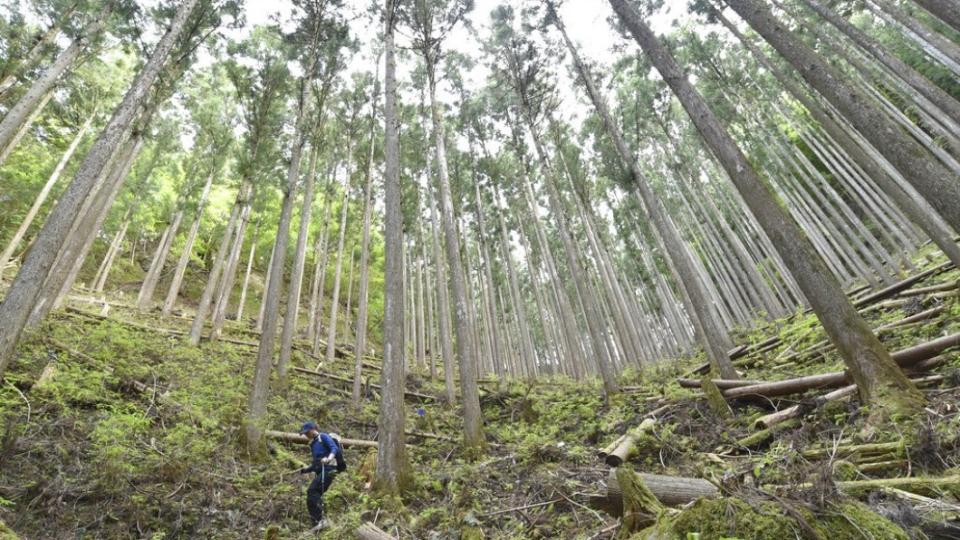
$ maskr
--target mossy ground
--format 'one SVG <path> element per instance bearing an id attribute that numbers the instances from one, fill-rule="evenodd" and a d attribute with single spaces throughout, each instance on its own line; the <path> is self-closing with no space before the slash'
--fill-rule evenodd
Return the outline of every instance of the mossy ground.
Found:
<path id="1" fill-rule="evenodd" d="M 366 489 L 372 470 L 370 452 L 349 448 L 350 470 L 336 481 L 325 500 L 334 525 L 322 538 L 351 538 L 357 525 L 368 520 L 405 538 L 611 538 L 616 519 L 587 506 L 587 494 L 603 492 L 608 470 L 595 457 L 596 450 L 640 423 L 646 413 L 665 406 L 652 433 L 645 434 L 627 464 L 640 471 L 707 478 L 722 486 L 727 498 L 701 503 L 656 525 L 677 534 L 700 533 L 700 538 L 775 538 L 753 534 L 802 530 L 795 515 L 784 515 L 784 501 L 826 538 L 845 540 L 851 514 L 861 529 L 875 532 L 874 538 L 903 538 L 834 490 L 832 480 L 940 474 L 960 466 L 960 416 L 957 411 L 960 359 L 955 352 L 937 372 L 947 377 L 939 386 L 925 388 L 928 409 L 923 415 L 875 432 L 873 442 L 905 440 L 904 450 L 886 455 L 843 455 L 816 459 L 803 456 L 806 450 L 856 442 L 867 414 L 855 400 L 834 403 L 805 415 L 800 428 L 781 431 L 767 445 L 747 450 L 736 441 L 754 432 L 753 421 L 760 415 L 798 401 L 797 395 L 771 402 L 735 404 L 733 418 L 718 418 L 697 391 L 680 388 L 674 381 L 702 359 L 688 358 L 623 373 L 622 382 L 642 389 L 603 401 L 599 385 L 555 378 L 529 383 L 515 381 L 485 384 L 481 400 L 490 448 L 479 460 L 467 460 L 459 448 L 460 412 L 439 403 L 407 402 L 409 429 L 445 434 L 454 441 L 412 438 L 413 487 L 400 499 L 383 498 Z M 26 338 L 0 392 L 0 521 L 26 538 L 300 538 L 308 525 L 303 498 L 308 479 L 292 472 L 307 456 L 306 448 L 273 443 L 267 460 L 253 461 L 246 457 L 240 434 L 256 349 L 222 342 L 190 347 L 181 337 L 59 311 Z M 348 438 L 375 439 L 378 410 L 373 393 L 358 410 L 337 389 L 347 388 L 321 379 L 293 375 L 285 388 L 276 387 L 269 404 L 270 428 L 292 432 L 307 418 Z M 785 339 L 779 348 L 740 361 L 744 377 L 768 380 L 842 369 L 835 352 L 783 360 L 824 338 L 809 315 L 766 323 L 737 342 L 758 342 L 778 332 Z M 884 339 L 892 350 L 960 330 L 960 305 L 950 299 L 946 311 L 930 323 L 885 334 Z M 110 316 L 155 328 L 186 329 L 190 320 L 116 308 Z M 413 369 L 407 386 L 441 396 L 442 384 Z M 759 530 L 732 518 L 731 508 L 758 512 L 765 517 Z M 910 466 L 861 473 L 862 462 L 907 459 Z M 869 315 L 873 326 L 901 318 L 921 304 Z M 340 359 L 323 369 L 352 377 L 352 361 Z M 256 340 L 234 322 L 227 330 L 228 338 Z M 958 279 L 956 270 L 928 281 L 924 285 Z M 297 352 L 294 363 L 312 368 L 316 362 Z M 785 487 L 774 497 L 758 488 L 773 484 Z M 422 405 L 428 414 L 417 420 L 414 410 Z M 853 467 L 832 467 L 841 458 Z"/>

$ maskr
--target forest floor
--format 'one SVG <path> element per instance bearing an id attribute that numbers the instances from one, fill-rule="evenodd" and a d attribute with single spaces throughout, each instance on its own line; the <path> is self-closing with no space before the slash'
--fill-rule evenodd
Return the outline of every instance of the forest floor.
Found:
<path id="1" fill-rule="evenodd" d="M 773 398 L 729 400 L 732 412 L 709 402 L 699 388 L 681 388 L 677 378 L 688 377 L 703 358 L 664 362 L 622 375 L 625 392 L 605 402 L 598 386 L 559 379 L 483 383 L 481 399 L 489 448 L 478 460 L 467 460 L 459 447 L 459 410 L 413 396 L 407 401 L 409 430 L 439 437 L 409 436 L 414 484 L 401 500 L 384 499 L 368 491 L 373 449 L 346 448 L 349 470 L 337 479 L 325 499 L 333 526 L 316 538 L 353 538 L 357 527 L 368 521 L 399 538 L 676 538 L 681 539 L 760 538 L 960 538 L 960 354 L 953 348 L 930 363 L 919 384 L 928 401 L 922 413 L 871 429 L 854 395 L 819 405 L 814 399 L 837 386 Z M 0 538 L 310 538 L 303 497 L 309 479 L 294 472 L 309 457 L 306 446 L 272 440 L 269 459 L 249 461 L 240 442 L 240 428 L 256 351 L 256 335 L 236 324 L 228 326 L 223 340 L 190 347 L 178 333 L 189 329 L 189 320 L 113 306 L 105 319 L 99 307 L 77 298 L 28 335 L 0 391 L 0 524 Z M 745 352 L 736 361 L 744 379 L 770 381 L 843 370 L 842 361 L 820 342 L 826 337 L 812 315 L 799 313 L 738 335 Z M 348 439 L 376 439 L 377 395 L 370 387 L 363 407 L 352 407 L 348 383 L 298 372 L 274 391 L 269 406 L 274 430 L 293 432 L 308 418 Z M 959 271 L 937 272 L 904 291 L 864 311 L 874 328 L 932 309 L 930 317 L 880 332 L 892 351 L 960 332 Z M 624 519 L 606 497 L 610 471 L 597 452 L 651 418 L 621 470 L 708 480 L 719 488 L 719 497 L 643 514 L 630 494 Z M 755 424 L 760 417 L 796 404 L 803 405 L 797 420 L 785 422 L 761 437 Z M 408 377 L 408 390 L 442 397 L 443 385 L 415 369 Z M 321 371 L 352 378 L 353 360 L 340 357 Z M 313 370 L 317 361 L 298 351 L 295 364 Z M 376 383 L 378 370 L 365 367 L 364 376 Z"/>

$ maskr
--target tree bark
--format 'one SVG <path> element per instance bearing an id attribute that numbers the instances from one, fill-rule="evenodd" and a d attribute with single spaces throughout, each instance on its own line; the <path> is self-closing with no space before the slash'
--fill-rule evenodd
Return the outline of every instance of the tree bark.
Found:
<path id="1" fill-rule="evenodd" d="M 251 244 L 243 282 L 236 316 L 237 322 L 242 322 L 243 315 L 245 308 L 250 279 L 252 274 L 254 260 L 259 237 L 261 222 L 259 217 L 251 243 Z"/>
<path id="2" fill-rule="evenodd" d="M 694 325 L 699 339 L 709 360 L 724 377 L 736 378 L 737 374 L 725 353 L 733 346 L 729 337 L 720 325 L 705 286 L 696 275 L 691 257 L 674 225 L 670 220 L 662 203 L 654 192 L 626 143 L 592 77 L 580 58 L 576 48 L 567 35 L 560 19 L 556 17 L 557 24 L 572 55 L 577 69 L 591 99 L 628 172 L 661 239 L 670 267 L 680 286 L 681 297 Z"/>
<path id="3" fill-rule="evenodd" d="M 429 53 L 426 57 L 434 145 L 438 170 L 438 179 L 441 211 L 440 215 L 445 242 L 446 258 L 450 272 L 449 286 L 453 303 L 453 317 L 460 377 L 461 394 L 464 410 L 464 445 L 469 452 L 479 452 L 485 445 L 482 413 L 480 407 L 476 371 L 477 365 L 468 310 L 468 300 L 463 266 L 460 257 L 460 239 L 456 231 L 445 144 L 445 132 L 439 103 L 436 98 L 435 67 Z"/>
<path id="4" fill-rule="evenodd" d="M 829 273 L 809 241 L 778 205 L 774 197 L 700 95 L 692 86 L 669 52 L 640 18 L 639 13 L 624 0 L 609 0 L 612 6 L 682 103 L 701 135 L 723 166 L 787 265 L 852 374 L 859 387 L 862 400 L 886 412 L 898 409 L 908 410 L 921 404 L 923 397 L 900 369 L 846 297 L 841 287 Z M 755 5 L 753 0 L 727 0 L 733 6 Z M 762 33 L 767 29 L 757 29 Z"/>
<path id="5" fill-rule="evenodd" d="M 277 367 L 278 376 L 282 380 L 286 379 L 292 351 L 293 341 L 298 319 L 307 244 L 311 222 L 312 211 L 316 181 L 316 170 L 319 153 L 319 147 L 314 143 L 310 156 L 307 176 L 304 181 L 305 185 L 298 235 L 288 295 L 284 325 L 281 336 L 281 344 L 279 361 Z"/>
<path id="6" fill-rule="evenodd" d="M 953 173 L 937 160 L 932 160 L 921 145 L 902 132 L 899 126 L 885 115 L 869 97 L 853 86 L 843 82 L 844 78 L 798 39 L 784 28 L 767 7 L 754 0 L 727 0 L 728 4 L 792 65 L 796 68 L 804 79 L 838 109 L 865 138 L 870 141 L 939 212 L 954 229 L 960 230 L 960 184 Z"/>
<path id="7" fill-rule="evenodd" d="M 385 297 L 383 331 L 384 355 L 381 383 L 383 390 L 378 417 L 379 439 L 376 464 L 376 485 L 381 491 L 397 494 L 409 483 L 410 466 L 406 453 L 404 422 L 405 412 L 403 389 L 405 381 L 404 368 L 403 316 L 402 245 L 403 241 L 399 152 L 399 127 L 397 115 L 397 91 L 394 35 L 396 22 L 395 1 L 384 0 L 384 55 L 385 67 L 384 90 L 385 218 L 384 227 L 385 253 Z"/>
<path id="8" fill-rule="evenodd" d="M 141 286 L 137 301 L 138 309 L 145 310 L 151 306 L 156 288 L 160 281 L 165 264 L 178 232 L 181 221 L 184 213 L 182 208 L 178 208 L 165 231 L 158 245 L 149 270 Z"/>
<path id="9" fill-rule="evenodd" d="M 338 240 L 337 257 L 334 274 L 334 285 L 332 293 L 328 323 L 327 346 L 325 359 L 328 363 L 333 361 L 334 357 L 337 334 L 337 321 L 340 305 L 340 292 L 344 246 L 350 198 L 351 162 L 353 140 L 351 140 L 347 150 L 346 175 L 343 187 L 343 192 L 340 223 L 338 234 Z"/>
<path id="10" fill-rule="evenodd" d="M 184 27 L 185 21 L 199 0 L 183 0 L 166 32 L 158 43 L 149 59 L 136 78 L 96 142 L 87 154 L 70 184 L 47 219 L 0 307 L 0 319 L 5 322 L 0 332 L 0 379 L 2 379 L 24 327 L 38 297 L 53 261 L 69 233 L 74 218 L 87 195 L 94 187 L 100 174 L 124 136 Z"/>
<path id="11" fill-rule="evenodd" d="M 915 0 L 916 3 L 948 25 L 958 32 L 960 32 L 960 4 L 955 0 Z"/>
<path id="12" fill-rule="evenodd" d="M 46 183 L 38 194 L 31 207 L 0 257 L 0 279 L 2 279 L 2 269 L 6 267 L 45 201 L 54 186 L 59 179 L 64 169 L 76 151 L 84 136 L 92 124 L 95 115 L 90 115 L 77 132 L 48 179 Z"/>
<path id="13" fill-rule="evenodd" d="M 178 260 L 169 289 L 162 308 L 162 314 L 167 317 L 171 312 L 177 300 L 187 266 L 193 254 L 193 247 L 198 233 L 206 203 L 216 172 L 215 168 L 209 175 L 205 183 L 197 204 L 196 215 L 186 238 L 182 252 Z"/>
<path id="14" fill-rule="evenodd" d="M 301 77 L 297 116 L 292 141 L 291 156 L 274 247 L 274 257 L 272 262 L 270 276 L 265 294 L 263 324 L 250 394 L 248 400 L 248 407 L 245 427 L 247 448 L 252 453 L 259 453 L 262 448 L 263 425 L 266 420 L 270 373 L 273 363 L 275 341 L 278 322 L 280 299 L 283 287 L 284 267 L 289 239 L 289 229 L 296 197 L 297 184 L 301 173 L 301 159 L 306 137 L 306 122 L 310 108 L 312 80 L 312 73 L 308 71 Z M 313 60 L 307 64 L 313 67 Z M 311 52 L 311 59 L 315 58 Z M 283 323 L 290 324 L 290 320 Z"/>
<path id="15" fill-rule="evenodd" d="M 33 114 L 42 100 L 47 96 L 54 87 L 58 79 L 71 69 L 77 59 L 86 47 L 89 40 L 93 39 L 100 31 L 109 9 L 108 7 L 93 21 L 84 27 L 66 49 L 60 53 L 52 64 L 45 69 L 18 101 L 7 112 L 0 123 L 0 151 L 4 156 L 9 155 L 15 143 L 14 139 L 17 133 Z M 0 159 L 0 165 L 4 160 Z"/>

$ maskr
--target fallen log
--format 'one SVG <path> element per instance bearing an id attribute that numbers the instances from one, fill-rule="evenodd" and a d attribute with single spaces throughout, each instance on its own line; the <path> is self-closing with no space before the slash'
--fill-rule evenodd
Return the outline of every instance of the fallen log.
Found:
<path id="1" fill-rule="evenodd" d="M 904 449 L 904 445 L 903 441 L 893 441 L 895 442 L 875 443 L 871 443 L 852 445 L 843 445 L 835 447 L 809 449 L 801 452 L 801 456 L 807 459 L 820 459 L 828 456 L 837 457 L 882 453 L 891 453 L 898 454 L 902 453 Z"/>
<path id="2" fill-rule="evenodd" d="M 768 441 L 774 435 L 778 432 L 800 426 L 800 420 L 795 418 L 756 432 L 737 441 L 738 445 L 745 448 L 755 448 Z"/>
<path id="3" fill-rule="evenodd" d="M 380 529 L 371 523 L 368 522 L 363 524 L 357 528 L 356 532 L 358 540 L 395 540 L 395 537 Z"/>
<path id="4" fill-rule="evenodd" d="M 929 269 L 907 278 L 859 299 L 853 302 L 854 307 L 858 309 L 871 305 L 891 297 L 932 276 L 937 275 L 954 267 L 951 262 L 947 262 L 936 267 Z"/>
<path id="5" fill-rule="evenodd" d="M 293 367 L 294 372 L 303 374 L 307 374 L 326 379 L 347 383 L 353 385 L 353 380 L 349 378 L 340 376 L 334 374 L 311 370 L 298 367 Z M 436 401 L 438 399 L 434 396 L 413 391 L 405 390 L 404 393 L 408 396 L 424 400 Z M 377 390 L 381 390 L 381 386 L 374 383 L 368 383 L 369 387 Z"/>
<path id="6" fill-rule="evenodd" d="M 271 430 L 267 430 L 264 435 L 270 439 L 300 444 L 309 444 L 309 440 L 306 436 L 297 433 L 283 432 Z M 341 438 L 340 441 L 344 447 L 348 447 L 352 446 L 368 448 L 378 448 L 378 441 L 361 440 Z"/>
<path id="7" fill-rule="evenodd" d="M 836 386 L 848 381 L 847 372 L 832 372 L 828 373 L 733 388 L 723 391 L 723 395 L 729 399 L 750 396 L 774 397 L 804 392 L 812 389 Z M 894 360 L 902 368 L 908 368 L 925 360 L 935 357 L 947 349 L 960 345 L 960 332 L 891 353 Z"/>
<path id="8" fill-rule="evenodd" d="M 913 477 L 844 481 L 835 482 L 836 487 L 841 491 L 850 494 L 854 494 L 872 490 L 883 490 L 889 488 L 893 488 L 909 492 L 922 494 L 927 493 L 939 493 L 955 491 L 960 489 L 960 475 L 951 475 L 943 477 Z M 801 484 L 793 486 L 765 486 L 765 488 L 782 489 L 810 489 L 812 484 Z"/>
<path id="9" fill-rule="evenodd" d="M 597 456 L 601 459 L 605 460 L 608 455 L 615 450 L 624 439 L 626 436 L 625 434 L 620 436 L 612 442 L 597 452 Z"/>
<path id="10" fill-rule="evenodd" d="M 764 381 L 754 380 L 741 380 L 719 379 L 712 379 L 713 383 L 721 390 L 722 390 L 758 384 L 762 384 Z M 700 389 L 702 381 L 699 379 L 683 378 L 678 378 L 677 381 L 682 388 Z"/>
<path id="11" fill-rule="evenodd" d="M 818 397 L 814 399 L 812 404 L 806 406 L 798 404 L 770 414 L 760 417 L 754 423 L 755 427 L 770 428 L 782 422 L 799 417 L 806 411 L 816 409 L 829 402 L 841 399 L 856 394 L 857 390 L 857 385 L 848 385 Z"/>
<path id="12" fill-rule="evenodd" d="M 638 427 L 626 434 L 620 441 L 616 448 L 605 457 L 606 464 L 612 467 L 618 467 L 625 461 L 633 450 L 638 440 L 643 434 L 652 430 L 656 423 L 655 419 L 649 418 L 645 418 Z"/>
<path id="13" fill-rule="evenodd" d="M 642 473 L 633 473 L 638 475 L 643 483 L 662 504 L 669 506 L 683 505 L 703 497 L 711 498 L 719 495 L 719 489 L 707 480 L 697 478 L 681 477 Z M 622 505 L 622 493 L 617 477 L 617 469 L 611 469 L 608 476 L 606 498 L 613 506 Z"/>
<path id="14" fill-rule="evenodd" d="M 923 296 L 928 294 L 956 290 L 960 284 L 958 281 L 954 281 L 921 288 L 909 289 L 901 292 L 896 296 L 900 297 Z"/>

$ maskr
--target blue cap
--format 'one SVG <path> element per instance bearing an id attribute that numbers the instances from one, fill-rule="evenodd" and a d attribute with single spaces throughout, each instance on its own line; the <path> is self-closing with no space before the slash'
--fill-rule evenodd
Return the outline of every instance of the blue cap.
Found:
<path id="1" fill-rule="evenodd" d="M 300 434 L 305 434 L 309 432 L 311 430 L 318 429 L 318 425 L 313 422 L 305 422 L 300 430 Z"/>

